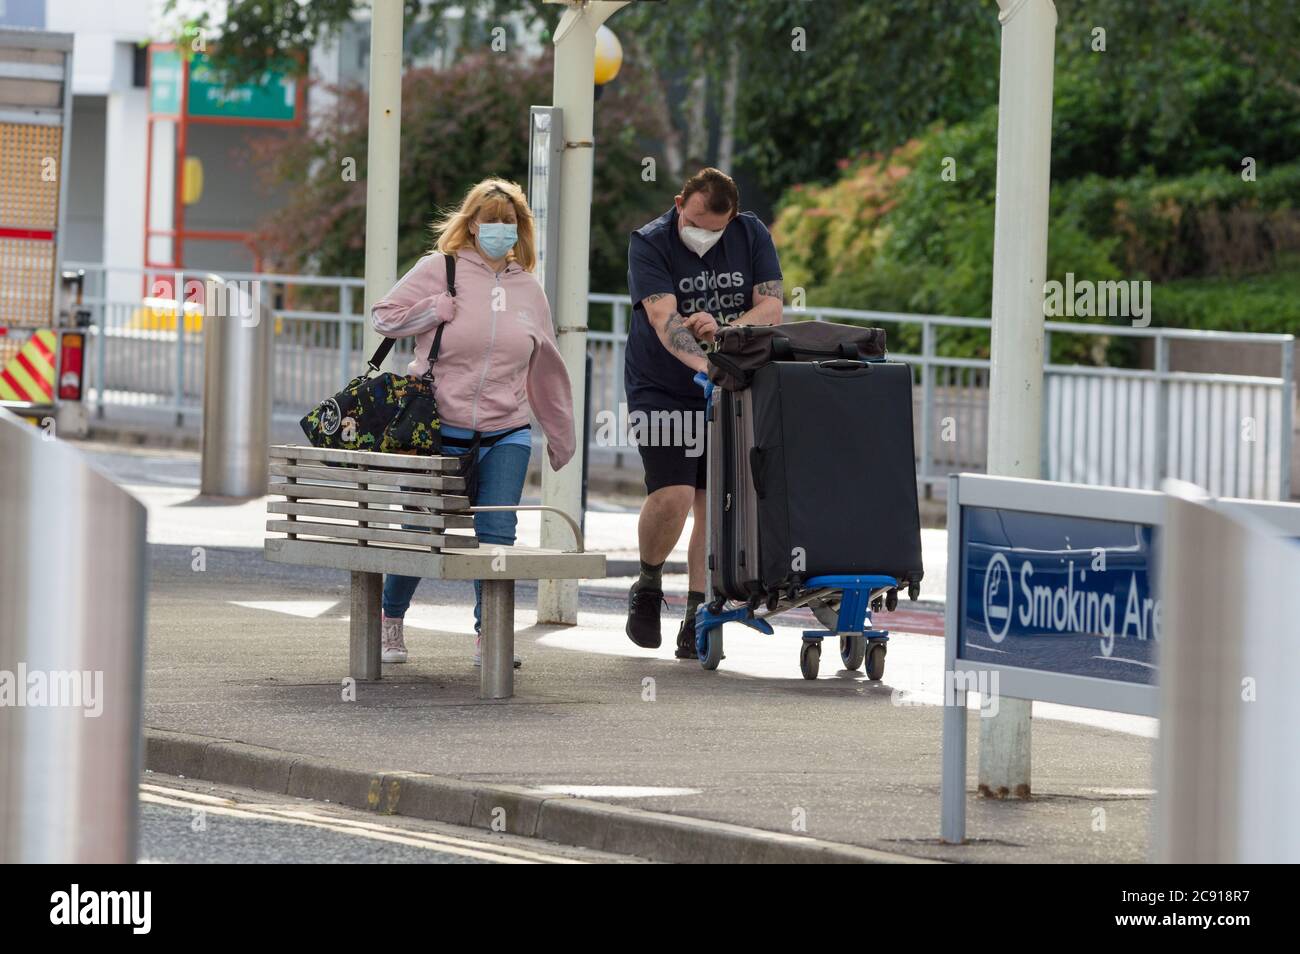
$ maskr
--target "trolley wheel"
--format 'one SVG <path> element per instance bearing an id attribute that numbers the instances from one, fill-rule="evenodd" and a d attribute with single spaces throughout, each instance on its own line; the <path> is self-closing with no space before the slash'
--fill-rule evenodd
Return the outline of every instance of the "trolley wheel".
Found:
<path id="1" fill-rule="evenodd" d="M 863 664 L 866 653 L 866 639 L 864 635 L 859 633 L 840 634 L 839 641 L 841 658 L 846 669 L 853 671 L 860 669 Z"/>
<path id="2" fill-rule="evenodd" d="M 908 592 L 908 596 L 911 601 L 916 601 L 919 599 L 920 591 L 920 585 L 916 582 L 909 583 Z"/>
<path id="3" fill-rule="evenodd" d="M 898 590 L 895 588 L 889 590 L 885 598 L 885 607 L 887 611 L 892 612 L 896 610 L 898 602 Z"/>
<path id="4" fill-rule="evenodd" d="M 804 641 L 800 651 L 800 666 L 804 679 L 815 680 L 818 675 L 821 647 L 818 641 Z"/>
<path id="5" fill-rule="evenodd" d="M 884 643 L 876 643 L 870 647 L 866 657 L 866 674 L 869 680 L 878 681 L 882 679 L 884 672 L 887 647 Z"/>
<path id="6" fill-rule="evenodd" d="M 768 594 L 766 602 L 766 607 L 769 612 L 775 611 L 780 601 L 780 590 L 773 590 Z"/>
<path id="7" fill-rule="evenodd" d="M 716 615 L 721 613 L 725 604 L 725 598 L 720 597 L 707 604 L 707 609 L 709 613 Z"/>
<path id="8" fill-rule="evenodd" d="M 716 670 L 723 657 L 723 631 L 721 626 L 714 626 L 705 631 L 697 640 L 697 649 L 699 660 L 703 668 L 707 670 Z"/>

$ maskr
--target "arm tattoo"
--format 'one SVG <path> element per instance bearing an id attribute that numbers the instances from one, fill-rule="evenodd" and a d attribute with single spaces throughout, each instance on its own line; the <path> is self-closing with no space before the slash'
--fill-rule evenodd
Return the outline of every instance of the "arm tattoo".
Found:
<path id="1" fill-rule="evenodd" d="M 684 320 L 679 313 L 675 312 L 669 318 L 666 325 L 668 345 L 670 349 L 683 354 L 701 355 L 705 353 L 703 348 L 697 343 L 693 334 L 685 325 Z"/>
<path id="2" fill-rule="evenodd" d="M 754 286 L 752 294 L 775 298 L 779 300 L 783 299 L 783 284 L 781 280 L 775 280 L 761 283 Z"/>
<path id="3" fill-rule="evenodd" d="M 656 302 L 663 298 L 667 297 L 667 293 L 656 293 L 650 295 L 643 299 L 641 303 L 643 306 L 647 306 Z"/>

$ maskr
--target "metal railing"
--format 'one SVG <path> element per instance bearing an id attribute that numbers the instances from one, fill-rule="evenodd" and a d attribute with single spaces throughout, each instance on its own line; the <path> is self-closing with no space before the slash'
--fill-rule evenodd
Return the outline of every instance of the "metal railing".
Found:
<path id="1" fill-rule="evenodd" d="M 1046 355 L 1058 336 L 1099 343 L 1130 339 L 1145 353 L 1128 363 L 1146 366 L 1047 364 L 1042 471 L 1049 479 L 1152 489 L 1166 476 L 1195 481 L 1217 494 L 1265 499 L 1289 499 L 1295 399 L 1294 337 L 1048 321 Z M 890 351 L 891 357 L 911 363 L 916 377 L 914 418 L 918 479 L 926 486 L 942 483 L 951 471 L 984 471 L 986 461 L 989 360 L 953 353 L 987 350 L 988 319 L 809 306 L 801 310 L 787 309 L 787 320 L 812 318 L 885 327 L 893 343 L 916 341 L 920 349 Z M 226 281 L 258 281 L 276 316 L 272 414 L 280 421 L 294 420 L 361 369 L 363 279 L 225 272 Z M 97 313 L 91 352 L 92 404 L 132 406 L 183 419 L 198 414 L 202 342 L 195 322 L 168 325 L 141 319 L 139 297 L 106 294 L 106 272 L 101 265 L 69 263 L 87 270 L 88 304 Z M 623 357 L 632 304 L 626 295 L 590 294 L 589 316 L 608 328 L 587 333 L 593 361 L 591 457 L 618 465 L 635 457 L 635 448 L 602 444 L 595 439 L 603 416 L 618 413 L 623 400 Z M 1247 344 L 1276 351 L 1277 375 L 1215 374 L 1170 370 L 1172 344 L 1215 349 L 1227 344 Z M 396 368 L 410 351 L 409 340 L 398 343 Z M 109 269 L 133 277 L 138 290 L 141 270 Z"/>

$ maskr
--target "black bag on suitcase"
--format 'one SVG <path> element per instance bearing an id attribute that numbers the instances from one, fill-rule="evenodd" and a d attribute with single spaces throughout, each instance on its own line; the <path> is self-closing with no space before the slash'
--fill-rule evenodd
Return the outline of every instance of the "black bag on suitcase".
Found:
<path id="1" fill-rule="evenodd" d="M 708 354 L 710 381 L 727 390 L 737 391 L 748 387 L 758 369 L 774 361 L 816 361 L 840 358 L 863 360 L 884 358 L 886 335 L 885 330 L 813 320 L 769 326 L 734 325 L 722 329 L 717 333 L 716 348 Z"/>
<path id="2" fill-rule="evenodd" d="M 902 588 L 923 578 L 912 428 L 911 369 L 899 362 L 835 359 L 818 362 L 770 362 L 754 371 L 750 388 L 716 396 L 710 437 L 711 579 L 715 594 L 738 600 L 765 597 L 822 574 L 887 574 L 897 578 Z"/>

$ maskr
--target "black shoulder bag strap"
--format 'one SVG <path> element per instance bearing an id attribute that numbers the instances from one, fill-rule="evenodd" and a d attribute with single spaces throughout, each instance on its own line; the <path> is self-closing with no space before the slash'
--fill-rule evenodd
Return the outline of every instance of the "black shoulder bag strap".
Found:
<path id="1" fill-rule="evenodd" d="M 378 372 L 389 354 L 396 343 L 396 339 L 390 338 L 384 338 L 368 363 L 368 368 L 373 372 Z M 454 298 L 456 294 L 455 285 L 455 266 L 456 260 L 455 253 L 444 254 L 446 270 L 446 278 L 447 292 Z M 432 366 L 439 353 L 443 333 L 445 329 L 446 322 L 439 323 L 429 354 L 429 369 L 426 373 L 427 378 L 432 376 Z"/>

